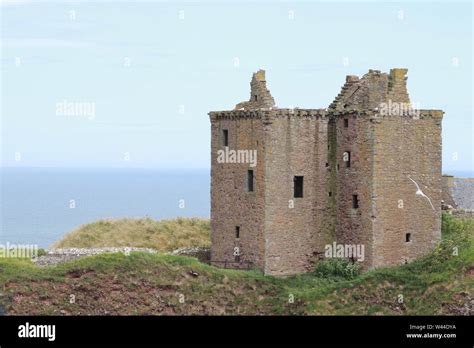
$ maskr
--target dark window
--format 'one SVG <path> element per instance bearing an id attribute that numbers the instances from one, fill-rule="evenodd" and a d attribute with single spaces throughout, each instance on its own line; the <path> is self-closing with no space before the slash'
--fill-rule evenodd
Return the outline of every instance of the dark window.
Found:
<path id="1" fill-rule="evenodd" d="M 339 164 L 337 164 L 337 172 L 339 169 Z"/>
<path id="2" fill-rule="evenodd" d="M 248 170 L 247 181 L 248 186 L 248 190 L 249 192 L 253 192 L 254 190 L 254 174 L 253 170 Z"/>
<path id="3" fill-rule="evenodd" d="M 240 238 L 240 226 L 236 226 L 235 229 L 235 234 L 236 238 Z"/>
<path id="4" fill-rule="evenodd" d="M 328 192 L 328 196 L 331 197 L 332 197 L 332 192 L 330 192 L 332 191 Z"/>
<path id="5" fill-rule="evenodd" d="M 294 179 L 294 197 L 297 198 L 302 198 L 303 196 L 303 176 L 295 176 Z"/>
<path id="6" fill-rule="evenodd" d="M 223 129 L 222 132 L 222 137 L 223 135 L 222 142 L 223 146 L 228 146 L 228 131 L 227 129 Z"/>
<path id="7" fill-rule="evenodd" d="M 352 205 L 354 209 L 355 209 L 359 208 L 359 204 L 358 195 L 353 195 L 352 198 Z"/>
<path id="8" fill-rule="evenodd" d="M 326 169 L 328 166 L 329 168 L 329 163 L 327 161 L 325 164 Z"/>
<path id="9" fill-rule="evenodd" d="M 240 263 L 240 255 L 236 255 L 235 257 L 235 261 L 236 263 Z"/>
<path id="10" fill-rule="evenodd" d="M 349 125 L 349 120 L 348 119 L 344 119 L 344 127 L 346 127 L 346 129 Z"/>
<path id="11" fill-rule="evenodd" d="M 258 100 L 258 96 L 256 95 L 254 95 L 254 100 L 257 101 Z"/>
<path id="12" fill-rule="evenodd" d="M 411 240 L 411 233 L 406 233 L 405 237 L 405 241 L 408 242 L 412 241 Z"/>

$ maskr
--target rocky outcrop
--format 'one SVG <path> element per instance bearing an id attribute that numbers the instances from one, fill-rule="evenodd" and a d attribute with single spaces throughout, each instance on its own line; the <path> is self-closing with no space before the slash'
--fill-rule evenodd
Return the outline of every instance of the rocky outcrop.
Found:
<path id="1" fill-rule="evenodd" d="M 127 254 L 138 251 L 141 252 L 156 253 L 157 251 L 153 249 L 149 248 L 125 247 L 104 247 L 100 248 L 76 248 L 58 249 L 54 249 L 48 250 L 46 254 L 32 259 L 35 264 L 39 266 L 47 266 L 54 265 L 71 261 L 82 257 L 95 255 L 107 253 L 122 253 Z"/>
<path id="2" fill-rule="evenodd" d="M 443 175 L 442 186 L 443 194 L 442 192 L 444 204 L 448 205 L 455 209 L 468 210 L 474 210 L 474 178 L 461 178 L 448 175 Z"/>
<path id="3" fill-rule="evenodd" d="M 174 255 L 185 256 L 194 257 L 198 259 L 200 261 L 204 263 L 210 263 L 211 256 L 210 252 L 210 248 L 195 247 L 191 247 L 189 248 L 180 248 L 175 250 L 170 254 Z"/>

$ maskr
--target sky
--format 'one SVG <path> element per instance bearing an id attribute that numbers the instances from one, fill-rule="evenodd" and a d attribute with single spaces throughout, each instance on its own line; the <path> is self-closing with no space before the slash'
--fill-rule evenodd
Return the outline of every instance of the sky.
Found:
<path id="1" fill-rule="evenodd" d="M 339 92 L 346 75 L 362 75 L 372 68 L 386 72 L 395 67 L 408 67 L 408 89 L 412 102 L 424 109 L 443 109 L 443 172 L 474 172 L 472 93 L 472 6 L 470 2 L 421 2 L 413 3 L 248 1 L 244 2 L 106 1 L 0 1 L 1 21 L 1 165 L 12 167 L 128 167 L 169 169 L 210 167 L 210 125 L 207 113 L 213 110 L 230 110 L 240 101 L 248 100 L 251 73 L 261 68 L 266 70 L 267 84 L 279 107 L 323 108 L 328 106 Z"/>

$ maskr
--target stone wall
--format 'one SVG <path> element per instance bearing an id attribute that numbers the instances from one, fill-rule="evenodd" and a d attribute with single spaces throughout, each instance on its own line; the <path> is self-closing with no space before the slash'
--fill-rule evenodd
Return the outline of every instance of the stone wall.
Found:
<path id="1" fill-rule="evenodd" d="M 265 215 L 264 192 L 264 163 L 265 159 L 263 126 L 259 112 L 232 111 L 232 112 L 211 113 L 211 163 L 211 261 L 214 265 L 232 267 L 245 267 L 253 265 L 263 269 L 264 265 L 264 243 L 263 232 Z M 257 166 L 252 168 L 249 163 L 217 163 L 218 156 L 217 151 L 225 149 L 222 142 L 223 129 L 228 130 L 229 143 L 228 150 L 257 150 Z M 254 192 L 247 192 L 247 173 L 249 169 L 254 170 Z M 236 226 L 240 226 L 240 236 L 236 239 Z"/>
<path id="2" fill-rule="evenodd" d="M 235 110 L 248 110 L 269 109 L 275 106 L 274 100 L 270 92 L 267 88 L 266 83 L 265 72 L 264 70 L 260 70 L 253 74 L 252 79 L 250 85 L 251 89 L 249 101 L 241 102 L 235 106 Z"/>
<path id="3" fill-rule="evenodd" d="M 266 111 L 267 116 L 265 127 L 265 190 L 265 225 L 266 255 L 265 274 L 284 275 L 305 272 L 312 270 L 316 259 L 323 250 L 326 229 L 325 222 L 326 207 L 328 199 L 326 186 L 327 138 L 327 118 L 323 110 L 301 110 L 282 109 L 274 111 Z M 294 176 L 303 176 L 303 198 L 294 198 Z"/>
<path id="4" fill-rule="evenodd" d="M 465 218 L 473 219 L 474 217 L 474 210 L 455 209 L 450 212 L 453 217 L 461 219 L 467 219 Z"/>
<path id="5" fill-rule="evenodd" d="M 390 74 L 382 73 L 378 70 L 371 70 L 360 79 L 356 76 L 350 75 L 346 77 L 346 81 L 338 95 L 330 105 L 329 109 L 337 112 L 356 110 L 361 111 L 372 110 L 381 107 L 381 103 L 389 103 L 387 102 L 410 105 L 410 101 L 406 86 L 407 76 L 406 78 L 407 69 L 391 69 Z"/>
<path id="6" fill-rule="evenodd" d="M 421 111 L 420 118 L 407 116 L 391 116 L 383 117 L 376 115 L 372 119 L 373 124 L 374 154 L 373 181 L 373 204 L 374 208 L 373 229 L 373 248 L 374 252 L 373 267 L 398 265 L 412 260 L 428 252 L 440 240 L 441 234 L 441 125 L 442 111 Z M 416 194 L 417 188 L 410 178 L 418 184 L 421 190 L 429 199 Z M 408 232 L 410 241 L 406 242 Z"/>
<path id="7" fill-rule="evenodd" d="M 373 213 L 372 209 L 373 161 L 373 126 L 370 122 L 367 114 L 356 112 L 341 113 L 333 116 L 332 124 L 331 144 L 334 154 L 331 158 L 330 167 L 334 180 L 336 225 L 335 241 L 339 244 L 364 245 L 364 257 L 363 266 L 370 267 L 372 260 L 372 219 Z M 358 207 L 353 206 L 356 199 Z"/>
<path id="8" fill-rule="evenodd" d="M 473 210 L 474 208 L 474 178 L 463 178 L 443 175 L 442 179 L 443 191 L 443 200 L 445 204 L 450 205 L 454 208 Z"/>
<path id="9" fill-rule="evenodd" d="M 457 205 L 453 197 L 453 188 L 455 187 L 454 178 L 453 176 L 446 175 L 442 175 L 442 199 L 445 205 L 449 205 L 453 208 L 457 208 Z"/>

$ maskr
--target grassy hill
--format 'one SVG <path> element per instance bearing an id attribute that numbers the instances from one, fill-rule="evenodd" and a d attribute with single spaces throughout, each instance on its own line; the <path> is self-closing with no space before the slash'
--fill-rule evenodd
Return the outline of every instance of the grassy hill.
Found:
<path id="1" fill-rule="evenodd" d="M 400 315 L 474 314 L 472 310 L 474 281 L 474 220 L 455 220 L 446 215 L 443 219 L 443 242 L 429 255 L 407 265 L 375 270 L 358 275 L 341 272 L 338 264 L 327 263 L 314 273 L 282 278 L 264 276 L 258 271 L 244 271 L 219 269 L 202 263 L 192 258 L 159 254 L 132 253 L 128 256 L 121 254 L 111 254 L 88 257 L 54 267 L 38 268 L 28 260 L 0 259 L 0 310 L 8 314 L 59 314 L 68 315 L 105 314 L 156 314 L 160 315 L 205 314 L 284 314 Z"/>
<path id="2" fill-rule="evenodd" d="M 159 251 L 165 252 L 172 251 L 180 247 L 210 247 L 210 220 L 194 218 L 179 218 L 171 220 L 166 220 L 156 221 L 148 218 L 136 219 L 127 219 L 107 220 L 101 220 L 88 224 L 83 225 L 66 235 L 60 240 L 52 245 L 53 248 L 82 248 L 105 247 L 136 247 L 153 248 Z"/>

